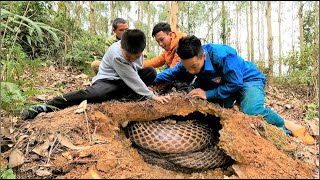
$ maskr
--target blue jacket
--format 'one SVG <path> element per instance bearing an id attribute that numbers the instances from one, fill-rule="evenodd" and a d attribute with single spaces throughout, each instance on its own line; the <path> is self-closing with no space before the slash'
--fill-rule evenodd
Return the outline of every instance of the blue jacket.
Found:
<path id="1" fill-rule="evenodd" d="M 196 88 L 202 88 L 206 93 L 207 99 L 225 99 L 237 92 L 244 93 L 247 88 L 253 86 L 265 86 L 265 75 L 259 71 L 257 67 L 251 62 L 244 60 L 242 57 L 238 56 L 236 50 L 231 47 L 227 45 L 219 44 L 207 44 L 202 46 L 204 51 L 206 54 L 206 58 L 203 66 L 200 72 L 196 75 L 197 77 L 195 81 L 192 85 Z M 188 73 L 180 61 L 174 68 L 170 68 L 163 71 L 158 74 L 153 84 L 157 84 L 165 82 L 169 82 L 173 80 L 178 76 L 183 77 L 185 73 Z"/>

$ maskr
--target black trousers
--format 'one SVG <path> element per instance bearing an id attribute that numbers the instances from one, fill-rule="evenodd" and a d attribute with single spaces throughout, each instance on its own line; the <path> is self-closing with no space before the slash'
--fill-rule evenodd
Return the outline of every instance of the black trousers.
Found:
<path id="1" fill-rule="evenodd" d="M 113 80 L 101 79 L 94 82 L 91 86 L 84 90 L 74 91 L 63 95 L 62 97 L 58 96 L 51 100 L 46 103 L 59 109 L 63 109 L 67 107 L 80 104 L 83 100 L 87 100 L 88 103 L 98 103 L 109 100 L 115 99 L 119 99 L 125 97 L 125 96 L 136 95 L 134 91 L 125 84 L 123 80 Z M 143 82 L 148 86 L 153 82 L 155 78 L 157 73 L 154 67 L 149 67 L 138 70 L 138 73 Z M 53 111 L 53 108 L 47 107 L 48 111 Z"/>

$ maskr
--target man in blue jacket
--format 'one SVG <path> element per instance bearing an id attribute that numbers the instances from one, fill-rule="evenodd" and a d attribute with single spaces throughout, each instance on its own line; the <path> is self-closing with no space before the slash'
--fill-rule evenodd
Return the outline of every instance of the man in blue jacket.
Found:
<path id="1" fill-rule="evenodd" d="M 196 75 L 194 80 L 190 85 L 192 88 L 188 95 L 205 99 L 212 102 L 219 103 L 222 107 L 229 108 L 233 106 L 236 100 L 240 105 L 242 112 L 249 115 L 262 115 L 267 122 L 281 128 L 287 134 L 291 134 L 291 132 L 285 128 L 284 121 L 279 115 L 269 108 L 264 106 L 265 97 L 264 92 L 265 83 L 266 79 L 264 74 L 260 72 L 252 62 L 246 61 L 237 54 L 236 50 L 226 45 L 220 44 L 208 44 L 201 46 L 201 42 L 196 36 L 187 36 L 179 40 L 177 51 L 177 53 L 182 60 L 173 68 L 167 69 L 158 74 L 156 78 L 152 84 L 155 85 L 166 82 L 170 82 L 179 76 L 182 77 L 188 73 Z"/>

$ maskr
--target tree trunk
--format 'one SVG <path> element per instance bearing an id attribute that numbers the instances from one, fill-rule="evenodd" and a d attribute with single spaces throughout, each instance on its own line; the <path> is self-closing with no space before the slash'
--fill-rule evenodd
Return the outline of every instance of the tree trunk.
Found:
<path id="1" fill-rule="evenodd" d="M 264 15 L 265 13 L 263 12 L 267 12 L 265 10 L 265 4 L 263 1 L 262 5 L 262 9 L 261 13 L 262 11 L 261 22 L 261 40 L 262 50 L 261 54 L 262 56 L 261 60 L 262 60 L 264 64 L 265 62 L 265 44 L 264 31 L 265 27 L 264 29 L 264 21 L 266 16 Z"/>
<path id="2" fill-rule="evenodd" d="M 115 11 L 116 3 L 115 5 L 116 2 L 115 1 L 111 1 L 110 7 L 111 11 L 111 12 L 110 26 L 112 27 L 111 30 L 111 36 L 113 34 L 113 30 L 112 23 L 115 18 Z"/>
<path id="3" fill-rule="evenodd" d="M 251 59 L 250 59 L 253 63 L 254 61 L 254 43 L 253 28 L 253 8 L 252 1 L 249 2 L 250 8 L 250 19 L 251 35 L 251 44 L 250 42 L 251 48 Z"/>
<path id="4" fill-rule="evenodd" d="M 76 24 L 79 28 L 81 22 L 80 19 L 80 12 L 81 8 L 80 1 L 76 1 L 76 15 L 75 22 L 76 20 Z"/>
<path id="5" fill-rule="evenodd" d="M 303 41 L 304 42 L 303 27 L 303 6 L 302 1 L 299 1 L 299 22 L 300 36 L 299 41 L 300 39 L 300 48 L 301 54 L 304 50 L 304 45 Z"/>
<path id="6" fill-rule="evenodd" d="M 178 30 L 178 1 L 172 1 L 172 15 L 171 20 L 172 20 L 171 24 L 171 28 L 173 32 L 179 31 Z"/>
<path id="7" fill-rule="evenodd" d="M 95 12 L 94 1 L 90 1 L 90 12 L 89 16 L 90 22 L 90 32 L 91 34 L 95 34 L 96 33 L 95 26 Z"/>
<path id="8" fill-rule="evenodd" d="M 315 95 L 315 102 L 317 102 L 319 103 L 319 66 L 318 67 L 319 59 L 319 24 L 318 26 L 319 20 L 319 2 L 317 1 L 314 2 L 315 21 L 315 27 L 314 42 L 313 53 L 314 57 L 313 66 L 314 68 L 312 74 L 314 81 L 313 86 L 316 88 L 314 89 Z"/>
<path id="9" fill-rule="evenodd" d="M 282 72 L 282 50 L 281 35 L 281 1 L 279 1 L 278 15 L 279 29 L 279 76 L 281 76 Z"/>
<path id="10" fill-rule="evenodd" d="M 213 13 L 211 13 L 210 24 L 208 28 L 207 35 L 206 33 L 205 39 L 206 41 L 209 40 L 210 34 L 212 34 L 212 29 L 214 20 L 213 19 Z M 213 12 L 213 1 L 211 1 L 211 5 L 209 9 L 209 12 Z"/>
<path id="11" fill-rule="evenodd" d="M 248 2 L 246 2 L 246 20 L 247 34 L 247 58 L 248 60 L 252 59 L 250 57 L 250 43 L 249 30 L 250 32 L 249 27 L 249 21 Z"/>
<path id="12" fill-rule="evenodd" d="M 259 60 L 261 60 L 261 48 L 260 35 L 261 37 L 260 28 L 260 7 L 259 6 L 260 2 L 257 2 L 258 17 L 257 23 L 258 25 L 258 37 L 257 35 L 258 39 L 258 48 Z"/>
<path id="13" fill-rule="evenodd" d="M 150 49 L 150 42 L 151 44 L 150 37 L 150 15 L 151 17 L 150 10 L 150 1 L 146 2 L 148 3 L 148 12 L 147 27 L 147 50 L 149 53 Z"/>
<path id="14" fill-rule="evenodd" d="M 168 24 L 171 24 L 171 1 L 166 1 L 166 9 L 167 7 L 166 12 L 166 20 Z"/>
<path id="15" fill-rule="evenodd" d="M 236 8 L 236 46 L 238 53 L 240 51 L 239 44 L 240 44 L 239 41 L 239 11 L 240 11 L 237 3 Z M 240 53 L 239 54 L 240 56 Z"/>
<path id="16" fill-rule="evenodd" d="M 273 42 L 272 31 L 272 27 L 271 22 L 272 24 L 271 17 L 271 1 L 267 1 L 267 21 L 268 39 L 268 56 L 269 68 L 268 77 L 268 81 L 271 85 L 273 82 Z"/>
<path id="17" fill-rule="evenodd" d="M 141 8 L 140 6 L 140 11 L 141 15 L 140 16 L 140 20 L 138 21 L 140 21 L 139 25 L 140 23 L 139 29 L 142 29 L 143 28 L 144 16 L 144 1 L 139 2 L 142 4 L 140 4 Z"/>
<path id="18" fill-rule="evenodd" d="M 222 40 L 222 43 L 225 44 L 226 44 L 226 12 L 225 8 L 224 1 L 222 1 L 222 14 L 221 12 L 222 16 L 221 24 L 222 28 L 221 26 L 222 29 L 221 36 L 220 36 Z"/>

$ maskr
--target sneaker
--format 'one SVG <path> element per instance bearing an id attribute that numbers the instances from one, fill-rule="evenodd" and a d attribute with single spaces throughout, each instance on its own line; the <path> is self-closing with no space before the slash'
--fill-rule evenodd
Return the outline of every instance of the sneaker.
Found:
<path id="1" fill-rule="evenodd" d="M 43 105 L 32 105 L 31 108 L 32 109 L 24 110 L 21 112 L 21 119 L 25 120 L 30 119 L 34 119 L 39 113 L 43 112 L 47 112 L 47 107 Z"/>

